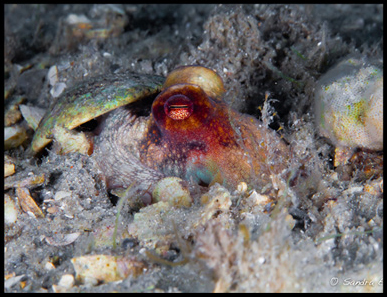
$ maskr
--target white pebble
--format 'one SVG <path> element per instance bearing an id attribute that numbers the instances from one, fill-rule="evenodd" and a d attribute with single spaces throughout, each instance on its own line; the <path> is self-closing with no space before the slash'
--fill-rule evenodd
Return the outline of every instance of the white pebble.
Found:
<path id="1" fill-rule="evenodd" d="M 54 199 L 56 200 L 60 200 L 66 197 L 67 197 L 71 196 L 71 192 L 63 191 L 57 191 L 55 194 Z"/>
<path id="2" fill-rule="evenodd" d="M 58 284 L 60 286 L 64 288 L 68 289 L 72 287 L 74 283 L 74 276 L 71 274 L 66 274 L 62 276 Z"/>
<path id="3" fill-rule="evenodd" d="M 51 66 L 47 74 L 47 77 L 51 86 L 54 86 L 58 81 L 58 69 L 56 65 L 52 66 Z"/>
<path id="4" fill-rule="evenodd" d="M 59 82 L 60 83 L 55 83 L 51 90 L 50 89 L 50 94 L 55 98 L 60 96 L 60 94 L 64 91 L 67 86 L 65 83 Z"/>

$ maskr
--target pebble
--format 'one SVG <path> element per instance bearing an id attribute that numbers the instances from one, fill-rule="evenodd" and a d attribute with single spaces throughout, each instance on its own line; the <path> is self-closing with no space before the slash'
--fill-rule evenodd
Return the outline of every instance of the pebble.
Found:
<path id="1" fill-rule="evenodd" d="M 26 130 L 25 128 L 19 125 L 13 125 L 15 126 L 5 127 L 4 130 L 4 149 L 7 150 L 18 147 L 19 146 L 27 139 L 27 135 Z"/>
<path id="2" fill-rule="evenodd" d="M 68 289 L 72 287 L 74 283 L 74 276 L 71 274 L 66 274 L 62 276 L 58 284 L 60 286 Z"/>
<path id="3" fill-rule="evenodd" d="M 56 234 L 53 236 L 49 237 L 45 237 L 45 240 L 49 245 L 54 246 L 64 246 L 68 245 L 72 243 L 79 237 L 81 233 L 79 232 L 74 232 L 76 233 L 64 234 Z"/>
<path id="4" fill-rule="evenodd" d="M 55 269 L 55 267 L 53 263 L 49 262 L 48 261 L 45 265 L 45 269 L 49 271 Z"/>
<path id="5" fill-rule="evenodd" d="M 109 255 L 98 254 L 96 255 L 88 255 L 72 258 L 71 261 L 76 272 L 76 279 L 88 285 L 93 286 L 101 282 L 109 282 L 118 281 L 123 279 L 130 275 L 135 277 L 142 273 L 145 267 L 144 263 L 139 261 L 134 258 L 113 256 Z"/>
<path id="6" fill-rule="evenodd" d="M 62 82 L 58 82 L 57 84 L 56 82 L 50 91 L 50 95 L 51 94 L 53 98 L 56 98 L 60 96 L 66 88 L 67 86 L 66 84 Z"/>
<path id="7" fill-rule="evenodd" d="M 35 217 L 36 218 L 44 218 L 44 214 L 31 196 L 29 190 L 26 188 L 17 187 L 19 188 L 16 188 L 16 194 L 19 200 L 19 204 L 22 210 L 31 216 Z"/>
<path id="8" fill-rule="evenodd" d="M 54 199 L 57 201 L 62 199 L 66 197 L 70 197 L 71 196 L 71 192 L 65 191 L 57 191 L 54 196 Z"/>
<path id="9" fill-rule="evenodd" d="M 75 280 L 73 275 L 69 274 L 66 274 L 62 276 L 58 283 L 58 285 L 53 285 L 52 288 L 55 293 L 63 293 L 70 289 L 74 286 Z"/>
<path id="10" fill-rule="evenodd" d="M 12 159 L 6 155 L 4 155 L 4 177 L 6 177 L 14 174 L 15 172 L 15 165 Z"/>
<path id="11" fill-rule="evenodd" d="M 17 217 L 18 211 L 15 203 L 13 199 L 7 194 L 5 194 L 4 197 L 4 222 L 7 224 L 12 224 L 16 222 L 17 221 Z"/>
<path id="12" fill-rule="evenodd" d="M 4 281 L 4 287 L 5 289 L 9 289 L 13 287 L 15 285 L 22 282 L 23 278 L 24 280 L 26 276 L 23 274 L 21 275 L 15 276 L 7 279 L 7 280 Z"/>
<path id="13" fill-rule="evenodd" d="M 47 77 L 50 85 L 53 86 L 58 82 L 58 69 L 56 65 L 52 66 L 51 66 L 47 74 Z"/>
<path id="14" fill-rule="evenodd" d="M 23 117 L 27 122 L 30 127 L 34 130 L 36 130 L 40 121 L 44 115 L 46 111 L 46 110 L 41 108 L 30 106 L 25 105 L 20 103 L 19 108 L 21 113 Z"/>
<path id="15" fill-rule="evenodd" d="M 175 177 L 167 177 L 158 182 L 153 192 L 153 198 L 155 202 L 165 201 L 171 205 L 179 207 L 188 207 L 191 205 L 192 201 L 188 188 L 185 186 L 186 182 L 179 178 Z"/>

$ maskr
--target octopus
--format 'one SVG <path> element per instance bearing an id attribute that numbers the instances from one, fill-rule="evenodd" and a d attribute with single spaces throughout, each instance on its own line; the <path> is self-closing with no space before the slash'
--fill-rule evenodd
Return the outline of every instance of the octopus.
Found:
<path id="1" fill-rule="evenodd" d="M 120 107 L 109 113 L 102 126 L 99 135 L 95 137 L 93 154 L 104 174 L 108 188 L 127 188 L 135 181 L 141 182 L 141 189 L 151 188 L 157 181 L 166 176 L 176 176 L 203 186 L 219 183 L 234 190 L 239 182 L 245 182 L 256 187 L 263 187 L 272 182 L 271 178 L 275 174 L 279 174 L 286 169 L 286 163 L 289 159 L 289 148 L 276 132 L 264 126 L 262 122 L 253 117 L 231 109 L 223 100 L 225 90 L 221 77 L 215 72 L 202 66 L 184 66 L 176 69 L 170 73 L 163 84 L 162 91 L 153 101 L 150 116 L 137 111 L 134 103 Z"/>
<path id="2" fill-rule="evenodd" d="M 158 76 L 131 74 L 124 74 L 109 76 L 83 83 L 66 92 L 43 117 L 35 133 L 30 149 L 35 155 L 54 139 L 63 147 L 70 147 L 59 152 L 77 151 L 89 155 L 96 160 L 108 189 L 127 189 L 134 185 L 140 190 L 152 190 L 157 182 L 164 177 L 173 176 L 203 186 L 208 186 L 218 183 L 234 190 L 241 181 L 256 187 L 262 188 L 272 184 L 273 175 L 281 174 L 286 170 L 289 157 L 289 148 L 276 132 L 270 129 L 257 119 L 232 109 L 223 99 L 226 94 L 222 79 L 214 70 L 200 66 L 182 66 L 174 70 L 165 78 Z M 95 118 L 100 123 L 91 137 L 71 130 Z"/>

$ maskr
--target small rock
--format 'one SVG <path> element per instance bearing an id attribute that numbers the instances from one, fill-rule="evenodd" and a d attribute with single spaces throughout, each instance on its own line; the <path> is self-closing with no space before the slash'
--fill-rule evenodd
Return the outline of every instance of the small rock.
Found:
<path id="1" fill-rule="evenodd" d="M 13 125 L 15 126 L 5 127 L 4 130 L 4 149 L 7 150 L 18 147 L 19 146 L 27 139 L 27 135 L 26 130 L 25 128 L 19 125 Z"/>
<path id="2" fill-rule="evenodd" d="M 65 191 L 57 191 L 54 196 L 54 199 L 57 200 L 57 201 L 62 199 L 66 197 L 70 197 L 71 196 L 71 192 Z"/>
<path id="3" fill-rule="evenodd" d="M 71 274 L 66 274 L 62 276 L 58 284 L 60 286 L 68 289 L 72 287 L 74 283 L 74 276 Z"/>
<path id="4" fill-rule="evenodd" d="M 70 274 L 66 274 L 62 276 L 58 284 L 59 285 L 53 285 L 52 288 L 55 293 L 62 293 L 67 292 L 67 290 L 71 289 L 74 285 L 75 279 L 74 281 L 74 276 Z"/>
<path id="5" fill-rule="evenodd" d="M 6 190 L 10 188 L 34 188 L 41 185 L 45 182 L 45 173 L 41 173 L 37 175 L 34 174 L 26 176 L 25 175 L 25 174 L 21 176 L 16 176 L 18 175 L 7 177 L 4 181 L 4 190 Z"/>
<path id="6" fill-rule="evenodd" d="M 66 22 L 71 25 L 82 23 L 90 23 L 90 20 L 84 15 L 69 14 L 66 19 Z"/>
<path id="7" fill-rule="evenodd" d="M 20 112 L 14 104 L 13 108 L 10 109 L 5 113 L 4 118 L 4 125 L 7 127 L 16 124 L 21 118 L 21 114 Z"/>
<path id="8" fill-rule="evenodd" d="M 49 262 L 48 261 L 45 265 L 45 269 L 49 271 L 55 269 L 55 267 L 53 263 Z"/>
<path id="9" fill-rule="evenodd" d="M 201 214 L 201 222 L 203 225 L 212 218 L 214 214 L 218 213 L 219 211 L 226 212 L 230 209 L 232 203 L 231 200 L 231 196 L 228 190 L 219 184 L 215 184 L 215 185 L 211 187 L 208 193 L 202 195 L 201 199 L 201 203 L 205 205 L 205 208 Z"/>
<path id="10" fill-rule="evenodd" d="M 65 127 L 55 126 L 52 132 L 55 135 L 56 145 L 59 146 L 59 154 L 66 154 L 72 152 L 78 152 L 85 155 L 90 155 L 92 151 L 92 146 L 87 137 L 85 133 L 78 132 L 66 129 Z"/>
<path id="11" fill-rule="evenodd" d="M 51 206 L 53 207 L 48 207 L 46 211 L 48 212 L 46 213 L 54 214 L 58 212 L 59 210 L 59 208 L 55 206 Z"/>
<path id="12" fill-rule="evenodd" d="M 162 201 L 167 202 L 171 205 L 179 207 L 188 207 L 191 205 L 192 201 L 189 190 L 185 185 L 185 183 L 182 179 L 175 177 L 167 177 L 158 182 L 153 192 L 153 198 L 156 203 Z"/>
<path id="13" fill-rule="evenodd" d="M 70 259 L 76 272 L 76 279 L 90 285 L 95 285 L 101 282 L 109 282 L 121 280 L 131 275 L 135 277 L 142 273 L 145 267 L 144 263 L 133 258 L 110 256 L 112 255 L 88 255 Z"/>
<path id="14" fill-rule="evenodd" d="M 50 91 L 50 95 L 51 94 L 53 98 L 56 98 L 60 96 L 63 92 L 67 86 L 66 84 L 62 82 L 58 82 L 57 84 L 56 82 Z"/>
<path id="15" fill-rule="evenodd" d="M 6 155 L 4 155 L 4 177 L 6 177 L 14 174 L 15 172 L 15 165 L 13 159 Z"/>
<path id="16" fill-rule="evenodd" d="M 25 105 L 20 103 L 19 107 L 20 111 L 23 116 L 23 117 L 27 122 L 30 127 L 34 130 L 36 130 L 40 121 L 44 115 L 46 111 L 46 110 L 41 108 L 30 106 Z"/>
<path id="17" fill-rule="evenodd" d="M 21 275 L 12 277 L 6 280 L 5 280 L 4 284 L 4 288 L 6 289 L 10 289 L 11 288 L 15 285 L 22 282 L 22 280 L 24 280 L 26 276 L 23 274 Z"/>
<path id="18" fill-rule="evenodd" d="M 237 187 L 237 189 L 238 193 L 243 194 L 247 191 L 247 184 L 244 182 L 240 182 Z"/>
<path id="19" fill-rule="evenodd" d="M 263 208 L 264 206 L 272 201 L 269 196 L 263 195 L 262 195 L 253 190 L 250 194 L 246 199 L 246 204 L 251 207 L 257 206 L 261 206 Z"/>
<path id="20" fill-rule="evenodd" d="M 9 195 L 5 194 L 4 197 L 4 222 L 7 224 L 12 224 L 16 222 L 17 221 L 17 217 L 18 211 L 15 203 L 11 197 Z"/>
<path id="21" fill-rule="evenodd" d="M 44 214 L 31 196 L 29 190 L 26 188 L 22 188 L 18 187 L 17 189 L 16 187 L 16 194 L 19 200 L 19 204 L 22 210 L 27 213 L 31 214 L 35 217 L 40 218 L 44 218 Z"/>
<path id="22" fill-rule="evenodd" d="M 47 77 L 50 85 L 53 86 L 58 82 L 58 69 L 56 65 L 54 65 L 50 67 L 47 74 Z"/>
<path id="23" fill-rule="evenodd" d="M 64 246 L 68 245 L 72 243 L 79 237 L 81 233 L 79 232 L 74 232 L 76 233 L 64 234 L 55 234 L 54 236 L 50 237 L 45 237 L 46 242 L 50 245 L 53 246 Z"/>

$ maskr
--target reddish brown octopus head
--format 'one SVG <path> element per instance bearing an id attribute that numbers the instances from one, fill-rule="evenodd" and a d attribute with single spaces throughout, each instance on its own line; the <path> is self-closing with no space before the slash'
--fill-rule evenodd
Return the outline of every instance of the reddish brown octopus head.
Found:
<path id="1" fill-rule="evenodd" d="M 163 90 L 155 99 L 152 106 L 152 112 L 146 135 L 140 146 L 140 161 L 147 166 L 161 172 L 167 176 L 177 176 L 187 180 L 192 180 L 199 184 L 208 185 L 217 182 L 233 188 L 242 181 L 256 185 L 263 186 L 270 182 L 270 175 L 277 173 L 284 168 L 288 155 L 288 149 L 274 132 L 266 128 L 257 120 L 252 117 L 233 110 L 223 102 L 222 97 L 225 93 L 222 80 L 218 74 L 208 68 L 197 66 L 184 66 L 176 69 L 168 75 Z"/>

